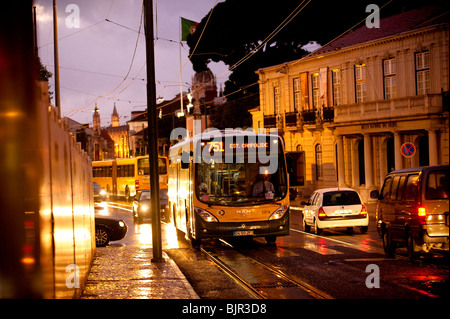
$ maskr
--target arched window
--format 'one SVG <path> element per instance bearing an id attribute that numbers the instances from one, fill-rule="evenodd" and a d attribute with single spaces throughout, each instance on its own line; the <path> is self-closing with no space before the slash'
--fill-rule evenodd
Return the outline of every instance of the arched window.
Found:
<path id="1" fill-rule="evenodd" d="M 316 180 L 321 180 L 323 179 L 323 175 L 322 156 L 322 149 L 320 144 L 317 144 L 315 148 L 316 175 Z"/>

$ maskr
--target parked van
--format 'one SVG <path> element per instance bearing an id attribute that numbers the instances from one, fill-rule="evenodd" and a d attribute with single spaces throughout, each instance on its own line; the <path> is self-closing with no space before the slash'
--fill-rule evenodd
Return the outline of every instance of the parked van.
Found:
<path id="1" fill-rule="evenodd" d="M 370 198 L 379 198 L 376 215 L 378 232 L 383 241 L 383 245 L 386 256 L 393 257 L 397 247 L 406 246 L 409 258 L 413 260 L 419 256 L 421 252 L 428 252 L 431 248 L 449 250 L 449 165 L 440 165 L 406 169 L 390 172 L 385 178 L 381 192 L 371 191 Z"/>

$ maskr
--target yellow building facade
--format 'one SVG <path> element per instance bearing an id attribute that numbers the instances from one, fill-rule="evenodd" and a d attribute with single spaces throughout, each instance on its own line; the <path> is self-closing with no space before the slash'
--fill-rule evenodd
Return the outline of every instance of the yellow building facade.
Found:
<path id="1" fill-rule="evenodd" d="M 304 197 L 316 189 L 326 187 L 347 186 L 358 190 L 365 201 L 369 201 L 369 192 L 382 186 L 385 175 L 392 170 L 417 166 L 449 164 L 449 105 L 448 101 L 449 81 L 449 40 L 448 13 L 445 17 L 438 8 L 428 7 L 381 19 L 379 29 L 371 29 L 365 26 L 355 29 L 313 52 L 302 59 L 258 70 L 260 94 L 260 107 L 251 111 L 254 129 L 276 130 L 284 139 L 288 156 L 291 187 L 299 190 Z"/>

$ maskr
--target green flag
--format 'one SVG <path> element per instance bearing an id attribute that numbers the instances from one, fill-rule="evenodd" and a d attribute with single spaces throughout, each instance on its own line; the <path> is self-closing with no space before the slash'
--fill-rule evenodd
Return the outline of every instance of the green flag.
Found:
<path id="1" fill-rule="evenodd" d="M 194 33 L 198 25 L 198 22 L 192 21 L 181 17 L 181 41 L 185 41 L 187 40 L 187 36 Z"/>

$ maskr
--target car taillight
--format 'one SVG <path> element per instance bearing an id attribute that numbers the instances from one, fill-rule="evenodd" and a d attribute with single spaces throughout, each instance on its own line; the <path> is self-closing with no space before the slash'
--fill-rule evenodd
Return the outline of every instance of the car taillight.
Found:
<path id="1" fill-rule="evenodd" d="M 426 209 L 423 207 L 418 207 L 418 215 L 420 224 L 424 225 L 425 223 L 426 225 L 426 220 L 427 214 Z"/>
<path id="2" fill-rule="evenodd" d="M 322 206 L 320 207 L 319 208 L 318 215 L 319 219 L 321 219 L 327 216 Z"/>
<path id="3" fill-rule="evenodd" d="M 367 214 L 367 210 L 365 205 L 362 205 L 361 212 L 360 210 L 360 215 L 366 216 Z"/>

